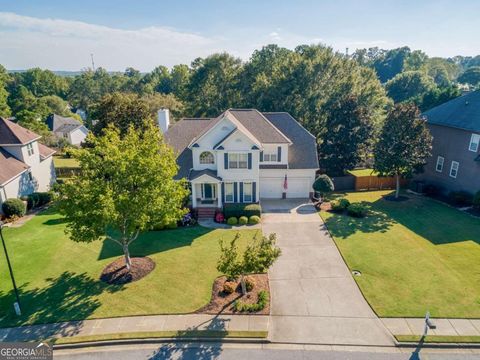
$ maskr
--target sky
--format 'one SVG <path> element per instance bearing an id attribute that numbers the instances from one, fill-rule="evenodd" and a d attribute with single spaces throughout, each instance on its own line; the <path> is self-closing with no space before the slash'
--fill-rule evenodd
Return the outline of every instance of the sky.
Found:
<path id="1" fill-rule="evenodd" d="M 96 67 L 100 66 L 112 71 L 122 71 L 129 66 L 147 72 L 159 65 L 171 66 L 181 63 L 190 64 L 196 57 L 204 57 L 215 52 L 226 51 L 247 61 L 254 50 L 273 43 L 292 49 L 301 44 L 322 43 L 344 53 L 348 46 L 350 53 L 356 49 L 376 46 L 387 49 L 404 46 L 425 51 L 430 56 L 450 57 L 457 55 L 480 55 L 480 0 L 330 0 L 175 0 L 0 0 L 0 64 L 11 70 L 38 67 L 54 70 L 78 71 L 91 66 L 91 53 Z"/>

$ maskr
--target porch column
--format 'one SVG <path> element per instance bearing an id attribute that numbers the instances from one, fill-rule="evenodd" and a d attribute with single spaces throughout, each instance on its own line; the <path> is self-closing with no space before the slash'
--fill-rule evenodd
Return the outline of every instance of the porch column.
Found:
<path id="1" fill-rule="evenodd" d="M 196 186 L 194 183 L 191 183 L 191 192 L 192 204 L 192 208 L 196 208 L 197 206 Z"/>
<path id="2" fill-rule="evenodd" d="M 220 208 L 222 207 L 222 199 L 221 182 L 217 183 L 217 207 Z"/>

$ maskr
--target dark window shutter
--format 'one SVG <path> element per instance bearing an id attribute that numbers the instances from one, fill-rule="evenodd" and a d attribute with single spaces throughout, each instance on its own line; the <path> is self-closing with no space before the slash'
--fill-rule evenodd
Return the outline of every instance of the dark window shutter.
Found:
<path id="1" fill-rule="evenodd" d="M 228 169 L 228 153 L 224 153 L 224 168 L 227 169 Z"/>
<path id="2" fill-rule="evenodd" d="M 234 182 L 234 201 L 235 203 L 238 202 L 237 186 L 237 182 Z"/>
<path id="3" fill-rule="evenodd" d="M 223 203 L 225 200 L 225 185 L 223 182 L 221 185 L 221 197 Z"/>
<path id="4" fill-rule="evenodd" d="M 240 197 L 239 202 L 242 203 L 243 203 L 243 182 L 240 182 Z"/>
<path id="5" fill-rule="evenodd" d="M 253 182 L 252 185 L 252 199 L 255 204 L 256 201 L 256 182 Z"/>
<path id="6" fill-rule="evenodd" d="M 281 148 L 282 150 L 281 146 L 278 146 L 277 151 L 277 162 L 281 162 L 281 157 L 282 153 Z"/>
<path id="7" fill-rule="evenodd" d="M 248 169 L 252 169 L 252 153 L 248 153 Z"/>
<path id="8" fill-rule="evenodd" d="M 260 162 L 263 162 L 263 151 L 261 151 L 260 154 Z"/>

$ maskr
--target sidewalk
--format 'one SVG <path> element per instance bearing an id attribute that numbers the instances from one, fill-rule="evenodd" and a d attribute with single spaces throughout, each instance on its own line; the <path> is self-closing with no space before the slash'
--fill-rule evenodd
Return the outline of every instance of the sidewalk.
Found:
<path id="1" fill-rule="evenodd" d="M 37 325 L 0 329 L 0 341 L 25 341 L 40 340 L 51 338 L 108 334 L 137 332 L 209 330 L 214 331 L 268 331 L 269 325 L 269 316 L 247 315 L 228 315 L 220 316 L 200 314 L 189 314 L 187 315 L 164 315 L 142 316 L 112 318 Z"/>
<path id="2" fill-rule="evenodd" d="M 480 336 L 480 319 L 439 319 L 431 318 L 431 320 L 436 327 L 436 329 L 428 329 L 428 335 L 462 336 Z M 382 322 L 393 335 L 423 335 L 425 326 L 425 318 L 381 318 Z"/>

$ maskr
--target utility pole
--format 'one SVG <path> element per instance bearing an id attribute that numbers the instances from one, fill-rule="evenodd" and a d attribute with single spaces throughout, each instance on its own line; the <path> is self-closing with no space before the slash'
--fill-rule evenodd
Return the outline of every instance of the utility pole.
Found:
<path id="1" fill-rule="evenodd" d="M 0 235 L 8 266 L 14 290 L 16 297 L 16 303 L 14 303 L 14 308 L 17 315 L 21 315 L 20 303 L 19 296 L 18 292 L 13 273 L 13 271 L 9 258 L 7 250 L 2 231 L 4 224 L 1 220 L 0 222 Z"/>
<path id="2" fill-rule="evenodd" d="M 90 55 L 91 55 L 92 70 L 95 71 L 94 57 L 92 52 Z"/>

